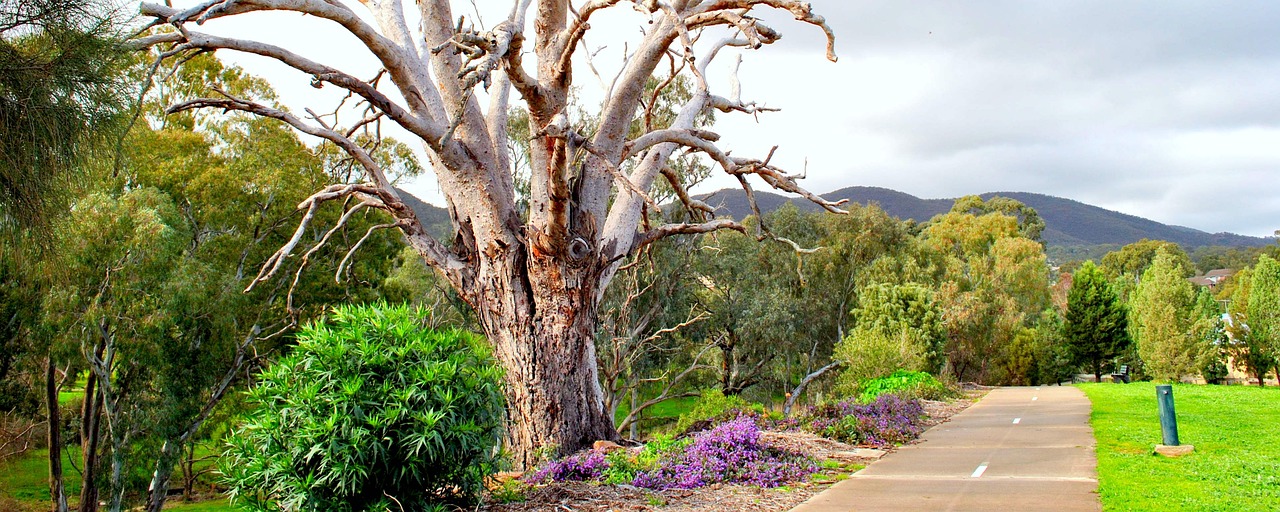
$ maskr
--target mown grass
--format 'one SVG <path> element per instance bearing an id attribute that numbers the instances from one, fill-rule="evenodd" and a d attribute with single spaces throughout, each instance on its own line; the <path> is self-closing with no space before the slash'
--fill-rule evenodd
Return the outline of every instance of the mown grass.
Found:
<path id="1" fill-rule="evenodd" d="M 47 505 L 51 503 L 48 482 L 48 449 L 34 449 L 12 459 L 0 463 L 0 498 L 12 499 L 24 510 L 36 510 L 47 509 Z M 79 448 L 72 446 L 63 452 L 64 483 L 67 487 L 69 499 L 73 503 L 78 500 L 80 489 L 80 475 L 75 468 L 81 465 Z M 164 508 L 192 512 L 229 512 L 241 510 L 230 505 L 226 499 L 222 499 L 188 503 L 182 503 L 180 497 L 171 497 Z M 197 449 L 197 456 L 207 455 L 210 449 L 202 446 Z M 0 511 L 9 512 L 2 501 L 0 501 Z M 197 464 L 213 464 L 212 460 Z M 75 465 L 71 465 L 73 456 Z M 175 473 L 174 478 L 180 477 Z"/>
<path id="2" fill-rule="evenodd" d="M 677 397 L 656 404 L 642 411 L 642 425 L 645 429 L 649 429 L 676 421 L 680 415 L 692 408 L 697 401 L 699 397 Z M 615 422 L 619 422 L 624 419 L 629 412 L 629 402 L 624 401 L 615 418 Z"/>
<path id="3" fill-rule="evenodd" d="M 48 449 L 35 449 L 0 464 L 0 493 L 24 502 L 33 501 L 50 502 L 49 484 L 48 453 Z M 63 451 L 64 484 L 69 496 L 78 496 L 80 491 L 80 475 L 74 468 L 81 464 L 79 449 L 73 447 Z"/>
<path id="4" fill-rule="evenodd" d="M 1099 491 L 1105 511 L 1280 511 L 1280 403 L 1280 388 L 1180 385 L 1173 387 L 1181 443 L 1194 445 L 1195 453 L 1178 459 L 1152 455 L 1153 449 L 1161 440 L 1155 389 L 1153 383 L 1136 383 L 1128 385 L 1104 384 L 1079 384 L 1094 405 L 1091 420 L 1097 442 Z"/>

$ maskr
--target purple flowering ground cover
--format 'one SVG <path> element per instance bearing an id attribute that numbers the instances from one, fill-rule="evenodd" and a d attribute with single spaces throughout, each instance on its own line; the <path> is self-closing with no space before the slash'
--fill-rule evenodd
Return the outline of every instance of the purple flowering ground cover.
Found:
<path id="1" fill-rule="evenodd" d="M 803 430 L 845 443 L 889 447 L 914 440 L 926 429 L 926 414 L 920 401 L 887 394 L 865 404 L 850 400 L 812 407 L 801 417 L 774 421 L 758 415 L 743 414 L 681 439 L 659 439 L 638 450 L 621 450 L 608 454 L 594 450 L 581 452 L 548 464 L 525 478 L 532 483 L 582 481 L 629 485 L 654 490 L 699 488 L 715 484 L 744 484 L 767 488 L 777 487 L 804 480 L 819 470 L 819 462 L 808 456 L 779 449 L 761 442 L 761 427 L 766 426 L 775 430 Z"/>
<path id="2" fill-rule="evenodd" d="M 927 416 L 920 400 L 904 398 L 894 394 L 885 394 L 866 404 L 851 400 L 819 405 L 810 408 L 805 415 L 793 422 L 796 427 L 832 439 L 846 443 L 887 447 L 909 442 L 919 437 L 926 427 Z"/>
<path id="3" fill-rule="evenodd" d="M 817 462 L 808 457 L 783 451 L 761 444 L 759 426 L 754 419 L 744 416 L 724 423 L 696 435 L 692 444 L 682 451 L 671 453 L 652 470 L 639 472 L 632 481 L 633 486 L 654 489 L 693 489 L 717 483 L 741 483 L 770 488 L 806 478 L 818 470 Z"/>

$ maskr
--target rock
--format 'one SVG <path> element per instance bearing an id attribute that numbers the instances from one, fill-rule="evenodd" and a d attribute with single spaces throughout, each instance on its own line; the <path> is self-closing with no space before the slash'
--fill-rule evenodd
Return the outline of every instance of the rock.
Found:
<path id="1" fill-rule="evenodd" d="M 625 449 L 621 445 L 607 440 L 598 440 L 593 443 L 593 450 L 600 451 L 607 454 L 615 451 Z"/>
<path id="2" fill-rule="evenodd" d="M 1193 453 L 1194 449 L 1194 445 L 1182 445 L 1176 446 L 1160 445 L 1156 445 L 1153 453 L 1167 457 L 1179 457 Z"/>
<path id="3" fill-rule="evenodd" d="M 849 451 L 836 452 L 834 455 L 838 457 L 849 458 L 872 459 L 878 459 L 884 456 L 887 452 L 884 450 L 864 448 L 857 448 Z"/>

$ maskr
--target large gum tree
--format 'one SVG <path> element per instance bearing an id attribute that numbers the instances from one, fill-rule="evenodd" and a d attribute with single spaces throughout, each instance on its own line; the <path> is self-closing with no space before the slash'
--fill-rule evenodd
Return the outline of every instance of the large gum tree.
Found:
<path id="1" fill-rule="evenodd" d="M 515 0 L 507 18 L 483 31 L 456 17 L 448 0 L 420 0 L 408 7 L 399 0 L 362 0 L 358 5 L 331 0 L 206 1 L 186 9 L 145 2 L 140 9 L 154 27 L 134 41 L 175 62 L 194 52 L 235 51 L 269 57 L 310 76 L 313 85 L 342 87 L 365 104 L 367 117 L 340 127 L 329 116 L 303 116 L 218 92 L 170 106 L 170 112 L 209 108 L 243 111 L 280 120 L 301 131 L 332 142 L 348 153 L 363 171 L 363 182 L 325 187 L 298 205 L 304 213 L 296 235 L 264 265 L 255 284 L 271 278 L 303 241 L 304 229 L 324 203 L 335 202 L 347 209 L 340 222 L 365 209 L 386 211 L 393 220 L 381 226 L 400 230 L 408 243 L 472 305 L 505 370 L 510 421 L 508 445 L 518 466 L 530 465 L 541 447 L 555 446 L 564 451 L 617 435 L 603 406 L 593 342 L 601 296 L 623 259 L 662 237 L 746 228 L 731 219 L 710 219 L 708 206 L 690 198 L 678 173 L 667 162 L 683 152 L 697 152 L 740 181 L 750 196 L 752 175 L 773 188 L 799 194 L 835 212 L 836 206 L 800 188 L 795 177 L 770 164 L 771 150 L 753 158 L 727 154 L 716 145 L 718 135 L 697 127 L 698 115 L 708 109 L 753 114 L 763 107 L 709 90 L 707 65 L 726 48 L 758 49 L 781 38 L 754 14 L 759 9 L 782 10 L 826 33 L 828 59 L 835 61 L 833 32 L 808 4 L 789 0 L 590 0 L 575 6 L 566 0 Z M 280 46 L 201 32 L 202 22 L 259 11 L 293 11 L 326 20 L 353 34 L 379 61 L 382 69 L 374 79 L 360 78 Z M 454 224 L 452 241 L 430 237 L 370 153 L 352 134 L 375 121 L 392 121 L 421 140 Z M 593 132 L 579 133 L 568 120 L 575 69 L 587 56 L 584 40 L 594 16 L 608 9 L 636 9 L 644 18 L 642 40 L 631 44 L 614 85 L 605 93 Z M 517 201 L 516 175 L 508 148 L 508 114 L 517 100 L 530 115 L 528 202 Z M 694 91 L 669 126 L 653 126 L 646 110 L 667 83 L 645 90 L 650 76 L 691 77 Z M 647 193 L 662 181 L 674 189 L 692 215 L 683 222 L 652 225 L 648 213 L 658 207 Z"/>

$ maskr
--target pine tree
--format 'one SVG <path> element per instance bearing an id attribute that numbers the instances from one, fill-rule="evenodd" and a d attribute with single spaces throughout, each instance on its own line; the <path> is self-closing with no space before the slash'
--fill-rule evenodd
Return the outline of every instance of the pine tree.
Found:
<path id="1" fill-rule="evenodd" d="M 100 1 L 34 0 L 5 4 L 0 11 L 0 230 L 16 234 L 34 228 L 42 232 L 66 196 L 67 184 L 76 181 L 77 170 L 95 140 L 102 140 L 109 126 L 119 120 L 124 100 L 123 74 L 118 64 L 126 53 L 115 34 L 112 7 Z"/>
<path id="2" fill-rule="evenodd" d="M 1127 321 L 1124 309 L 1101 270 L 1090 261 L 1085 263 L 1073 276 L 1073 285 L 1068 296 L 1068 307 L 1063 328 L 1063 335 L 1069 345 L 1073 362 L 1091 368 L 1097 380 L 1101 380 L 1104 364 L 1116 356 L 1131 343 L 1127 331 Z"/>

